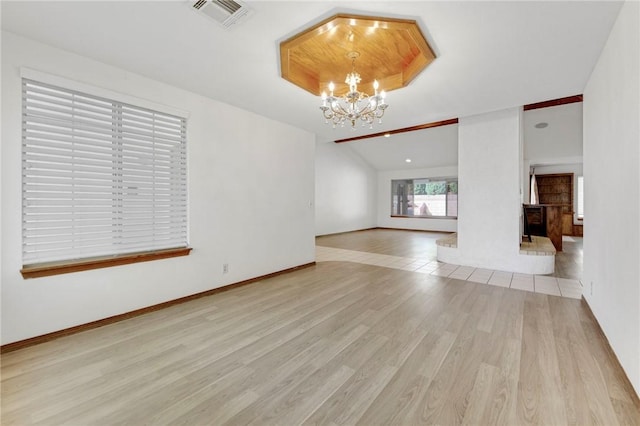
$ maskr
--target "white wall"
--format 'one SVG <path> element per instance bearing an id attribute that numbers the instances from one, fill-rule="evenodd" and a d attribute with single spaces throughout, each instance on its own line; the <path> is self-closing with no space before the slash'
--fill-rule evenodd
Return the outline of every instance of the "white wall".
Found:
<path id="1" fill-rule="evenodd" d="M 435 231 L 456 232 L 457 228 L 457 220 L 453 219 L 437 218 L 409 218 L 391 217 L 391 181 L 398 179 L 431 178 L 440 177 L 458 177 L 458 170 L 457 166 L 449 166 L 447 167 L 439 167 L 419 169 L 411 169 L 387 171 L 382 171 L 378 172 L 377 213 L 377 227 L 405 229 Z M 461 199 L 460 203 L 466 202 Z"/>
<path id="2" fill-rule="evenodd" d="M 7 33 L 2 33 L 2 241 L 2 344 L 9 343 L 88 322 L 314 261 L 314 135 L 307 132 L 123 70 Z M 188 112 L 188 153 L 190 245 L 194 248 L 190 256 L 49 277 L 25 280 L 20 276 L 21 260 L 21 91 L 20 67 L 27 67 Z M 222 263 L 230 263 L 230 273 L 222 275 Z"/>
<path id="3" fill-rule="evenodd" d="M 321 235 L 365 229 L 375 227 L 376 210 L 376 171 L 346 144 L 336 144 L 332 142 L 317 142 L 315 162 L 316 220 L 315 229 L 316 235 Z"/>
<path id="4" fill-rule="evenodd" d="M 2 320 L 3 316 L 2 311 L 2 279 L 3 270 L 2 265 L 3 253 L 2 249 L 3 245 L 1 241 L 2 237 L 3 210 L 2 205 L 3 194 L 2 149 L 2 136 L 0 132 L 0 345 L 2 342 L 2 326 L 3 322 Z M 4 99 L 3 93 L 2 84 L 0 84 L 0 99 Z M 2 118 L 2 102 L 0 102 L 0 121 Z M 1 51 L 2 33 L 0 30 L 0 53 Z M 0 20 L 2 13 L 2 7 L 0 4 Z M 1 120 L 0 122 L 0 130 L 2 127 Z M 0 67 L 0 78 L 1 76 L 1 69 Z"/>
<path id="5" fill-rule="evenodd" d="M 461 118 L 459 122 L 459 196 L 461 201 L 458 211 L 458 246 L 456 251 L 447 251 L 447 262 L 491 269 L 520 272 L 537 273 L 530 270 L 532 265 L 528 264 L 519 253 L 521 202 L 520 186 L 521 150 L 521 130 L 522 112 L 519 107 L 505 110 Z"/>
<path id="6" fill-rule="evenodd" d="M 623 6 L 602 53 L 584 91 L 584 169 L 585 191 L 584 268 L 585 297 L 636 391 L 640 395 L 640 175 L 638 171 L 640 167 L 640 65 L 640 3 L 628 0 Z"/>

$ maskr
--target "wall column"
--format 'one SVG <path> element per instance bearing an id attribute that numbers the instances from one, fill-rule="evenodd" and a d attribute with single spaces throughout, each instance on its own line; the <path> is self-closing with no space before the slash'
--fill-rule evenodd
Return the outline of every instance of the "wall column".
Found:
<path id="1" fill-rule="evenodd" d="M 513 270 L 510 260 L 519 255 L 520 223 L 521 200 L 520 195 L 520 150 L 521 110 L 516 108 L 459 119 L 459 196 L 460 200 L 458 222 L 458 249 L 463 264 L 494 269 Z"/>
<path id="2" fill-rule="evenodd" d="M 529 256 L 520 254 L 522 198 L 521 194 L 522 172 L 522 108 L 513 108 L 459 119 L 458 129 L 459 179 L 458 235 L 457 248 L 438 247 L 438 259 L 448 263 L 506 271 L 538 274 L 553 272 L 553 256 Z"/>

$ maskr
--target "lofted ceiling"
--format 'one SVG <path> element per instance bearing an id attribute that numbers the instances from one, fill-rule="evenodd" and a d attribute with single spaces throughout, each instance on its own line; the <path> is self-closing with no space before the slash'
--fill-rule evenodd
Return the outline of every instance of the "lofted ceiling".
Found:
<path id="1" fill-rule="evenodd" d="M 458 124 L 449 125 L 411 132 L 395 134 L 388 137 L 384 136 L 345 143 L 362 157 L 377 170 L 417 169 L 457 165 L 458 161 Z M 407 163 L 408 158 L 411 162 Z"/>
<path id="2" fill-rule="evenodd" d="M 149 2 L 73 1 L 66 2 L 50 1 L 1 2 L 3 29 L 261 114 L 315 133 L 319 141 L 328 141 L 480 113 L 578 94 L 582 92 L 620 9 L 621 2 L 541 1 L 486 2 L 378 1 L 244 1 L 253 10 L 247 19 L 228 29 L 192 10 L 188 1 Z M 319 109 L 320 99 L 280 77 L 279 43 L 337 13 L 348 13 L 416 20 L 437 58 L 405 87 L 392 91 L 387 98 L 389 105 L 383 124 L 373 128 L 333 129 L 324 123 Z"/>
<path id="3" fill-rule="evenodd" d="M 348 142 L 340 145 L 348 145 L 377 170 L 389 171 L 394 170 L 420 169 L 449 166 L 456 166 L 458 162 L 458 124 L 452 124 L 422 130 L 364 139 Z M 548 165 L 573 164 L 582 162 L 582 102 L 573 103 L 545 108 L 528 110 L 523 112 L 523 123 L 524 159 L 538 165 Z M 535 127 L 540 123 L 546 123 L 547 127 L 541 128 Z M 405 162 L 407 158 L 411 159 L 410 163 Z"/>

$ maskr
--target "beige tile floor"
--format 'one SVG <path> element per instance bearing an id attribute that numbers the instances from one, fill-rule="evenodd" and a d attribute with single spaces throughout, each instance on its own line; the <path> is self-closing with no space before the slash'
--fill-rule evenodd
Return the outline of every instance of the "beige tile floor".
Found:
<path id="1" fill-rule="evenodd" d="M 506 287 L 550 295 L 579 299 L 582 297 L 582 283 L 576 279 L 558 278 L 554 276 L 523 274 L 448 264 L 429 259 L 396 256 L 337 248 L 322 246 L 316 246 L 316 262 L 331 261 L 345 261 L 379 266 L 450 278 L 491 285 Z"/>

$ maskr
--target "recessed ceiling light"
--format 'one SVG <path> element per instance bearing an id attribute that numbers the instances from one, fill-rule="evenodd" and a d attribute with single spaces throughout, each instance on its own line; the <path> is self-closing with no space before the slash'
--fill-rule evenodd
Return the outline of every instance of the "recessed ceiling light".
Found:
<path id="1" fill-rule="evenodd" d="M 535 124 L 534 128 L 542 129 L 548 127 L 548 123 L 546 122 L 542 122 Z"/>
<path id="2" fill-rule="evenodd" d="M 386 138 L 390 137 L 390 133 L 385 133 L 384 136 Z"/>
<path id="3" fill-rule="evenodd" d="M 406 164 L 407 163 L 411 163 L 412 160 L 410 158 L 406 158 L 408 159 L 405 159 Z"/>

